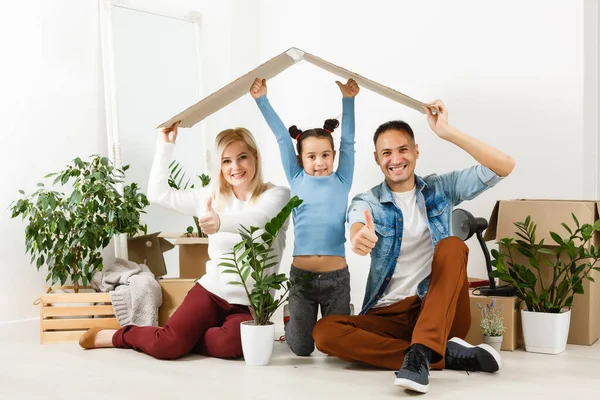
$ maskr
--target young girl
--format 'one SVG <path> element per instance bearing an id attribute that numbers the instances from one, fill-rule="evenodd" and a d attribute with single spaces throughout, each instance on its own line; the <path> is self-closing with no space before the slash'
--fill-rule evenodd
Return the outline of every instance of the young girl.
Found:
<path id="1" fill-rule="evenodd" d="M 326 120 L 323 127 L 302 131 L 294 125 L 288 131 L 271 106 L 266 96 L 267 92 L 266 80 L 257 78 L 249 90 L 277 140 L 285 173 L 292 190 L 292 195 L 298 195 L 304 203 L 293 211 L 295 238 L 293 258 L 290 275 L 293 281 L 309 274 L 317 277 L 303 284 L 300 293 L 290 296 L 289 301 L 290 320 L 285 324 L 286 340 L 294 353 L 300 356 L 309 356 L 314 350 L 312 331 L 317 319 L 319 305 L 323 316 L 341 314 L 350 315 L 350 291 L 349 272 L 345 257 L 345 218 L 348 202 L 348 195 L 352 184 L 354 165 L 354 98 L 359 91 L 357 83 L 351 78 L 345 85 L 337 82 L 343 96 L 343 115 L 339 165 L 337 171 L 332 171 L 336 154 L 332 134 L 340 123 L 334 119 Z M 296 140 L 298 157 L 295 152 L 292 140 Z"/>
<path id="2" fill-rule="evenodd" d="M 208 251 L 210 258 L 206 266 L 206 272 L 188 293 L 183 302 L 162 328 L 151 326 L 125 326 L 118 330 L 92 328 L 81 337 L 80 344 L 83 348 L 113 347 L 138 350 L 159 359 L 175 359 L 190 353 L 228 359 L 242 357 L 240 323 L 252 319 L 248 306 L 249 302 L 242 286 L 227 284 L 232 280 L 240 280 L 230 274 L 221 274 L 222 268 L 218 266 L 220 258 L 231 251 L 236 244 L 242 239 L 238 232 L 240 225 L 262 227 L 288 203 L 290 196 L 290 189 L 263 182 L 260 153 L 250 132 L 243 128 L 228 129 L 220 133 L 215 140 L 217 152 L 214 190 L 208 187 L 200 189 L 179 190 L 171 189 L 167 183 L 169 174 L 168 166 L 174 151 L 178 125 L 160 130 L 157 148 L 149 179 L 148 196 L 151 202 L 187 215 L 198 216 L 202 230 L 209 235 Z M 285 244 L 285 225 L 277 237 L 274 251 L 276 265 L 271 268 L 276 272 Z"/>

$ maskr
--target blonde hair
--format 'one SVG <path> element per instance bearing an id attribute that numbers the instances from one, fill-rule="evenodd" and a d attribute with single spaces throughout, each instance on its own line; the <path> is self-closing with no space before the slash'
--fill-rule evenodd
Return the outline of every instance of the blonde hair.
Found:
<path id="1" fill-rule="evenodd" d="M 229 197 L 232 193 L 232 187 L 223 176 L 221 168 L 223 152 L 227 146 L 236 141 L 241 141 L 245 143 L 250 151 L 254 156 L 256 161 L 255 170 L 255 174 L 250 183 L 248 189 L 251 193 L 250 201 L 255 201 L 262 193 L 266 191 L 267 187 L 263 180 L 262 173 L 262 159 L 255 140 L 250 131 L 245 128 L 238 127 L 233 129 L 228 129 L 221 132 L 215 137 L 216 156 L 213 163 L 214 172 L 213 176 L 217 177 L 214 188 L 215 199 L 215 205 L 218 209 L 223 202 L 224 198 Z"/>

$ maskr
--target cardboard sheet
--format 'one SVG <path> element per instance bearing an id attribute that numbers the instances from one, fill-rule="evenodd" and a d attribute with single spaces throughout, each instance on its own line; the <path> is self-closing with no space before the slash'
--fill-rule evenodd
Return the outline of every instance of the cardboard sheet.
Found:
<path id="1" fill-rule="evenodd" d="M 303 60 L 332 73 L 343 79 L 354 78 L 361 87 L 372 91 L 424 114 L 423 106 L 426 104 L 395 90 L 316 56 L 293 47 L 288 50 L 276 56 L 249 72 L 159 125 L 158 128 L 170 126 L 181 120 L 180 127 L 189 128 L 248 93 L 250 87 L 257 77 L 264 78 L 268 80 L 276 76 L 298 62 Z"/>

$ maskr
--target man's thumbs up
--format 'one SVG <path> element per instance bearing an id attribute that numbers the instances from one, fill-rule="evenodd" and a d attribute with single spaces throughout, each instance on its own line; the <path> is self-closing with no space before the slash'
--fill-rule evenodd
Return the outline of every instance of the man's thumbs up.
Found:
<path id="1" fill-rule="evenodd" d="M 365 209 L 364 214 L 366 222 L 366 226 L 370 231 L 375 232 L 374 222 L 371 214 L 369 209 Z"/>
<path id="2" fill-rule="evenodd" d="M 355 223 L 351 228 L 351 238 L 352 250 L 356 253 L 363 256 L 369 254 L 375 246 L 378 240 L 375 230 L 374 221 L 369 209 L 364 210 L 365 224 L 359 223 Z M 359 230 L 355 231 L 354 225 Z"/>

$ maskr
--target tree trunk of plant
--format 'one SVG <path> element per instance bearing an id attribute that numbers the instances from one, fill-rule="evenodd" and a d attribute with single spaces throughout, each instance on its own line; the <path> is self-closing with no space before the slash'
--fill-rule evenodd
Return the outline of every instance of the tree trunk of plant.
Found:
<path id="1" fill-rule="evenodd" d="M 74 292 L 76 293 L 80 292 L 79 291 L 80 286 L 78 280 L 77 280 L 73 282 Z M 77 264 L 77 262 L 74 262 L 73 265 L 73 269 L 75 274 L 77 274 L 79 271 Z M 79 259 L 81 252 L 81 251 L 78 247 L 77 252 L 77 259 Z"/>

